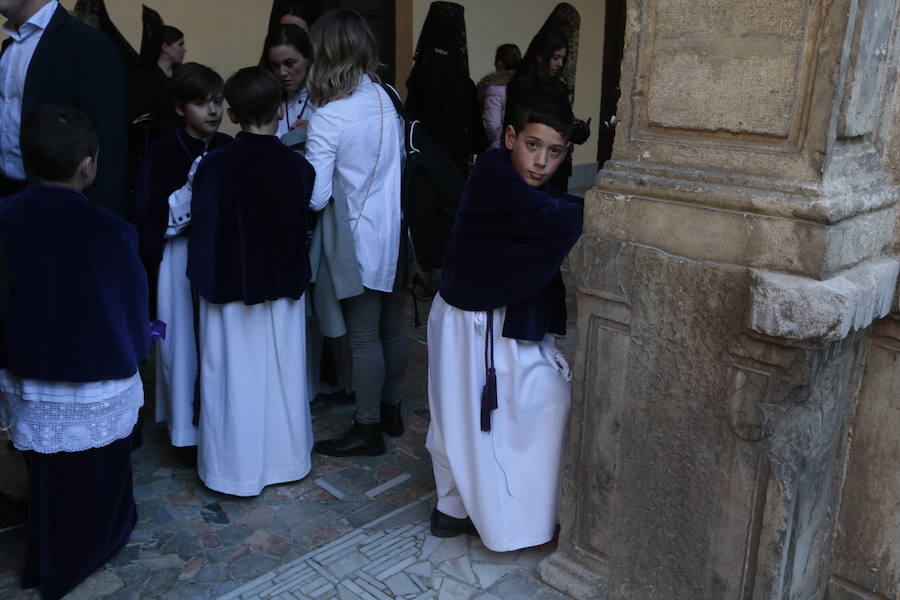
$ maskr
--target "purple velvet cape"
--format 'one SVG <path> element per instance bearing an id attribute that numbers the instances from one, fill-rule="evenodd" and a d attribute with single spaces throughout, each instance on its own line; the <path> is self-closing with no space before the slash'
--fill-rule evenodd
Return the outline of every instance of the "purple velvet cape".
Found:
<path id="1" fill-rule="evenodd" d="M 169 212 L 168 197 L 186 183 L 188 174 L 193 161 L 205 151 L 206 145 L 203 141 L 192 137 L 180 126 L 154 141 L 149 147 L 138 172 L 134 193 L 134 214 L 139 236 L 140 256 L 146 256 L 162 251 Z M 231 141 L 231 137 L 222 133 L 216 133 L 208 145 L 210 151 Z"/>
<path id="2" fill-rule="evenodd" d="M 583 204 L 580 198 L 544 188 L 533 188 L 527 184 L 513 167 L 508 149 L 498 148 L 479 156 L 459 206 L 445 258 L 440 293 L 448 304 L 467 311 L 484 311 L 507 306 L 502 335 L 509 338 L 540 341 L 547 332 L 565 334 L 565 290 L 559 267 L 580 236 L 583 222 Z"/>
<path id="3" fill-rule="evenodd" d="M 315 178 L 315 170 L 304 158 L 282 144 L 277 137 L 240 132 L 232 143 L 211 152 L 201 162 L 194 177 L 191 210 L 191 227 L 187 273 L 195 290 L 209 303 L 227 303 L 239 301 L 251 305 L 283 298 L 300 299 L 312 275 L 306 245 L 307 228 L 306 216 Z"/>
<path id="4" fill-rule="evenodd" d="M 34 184 L 19 193 L 0 200 L 0 261 L 4 262 L 3 277 L 10 290 L 5 313 L 5 367 L 18 377 L 75 383 L 119 379 L 132 376 L 150 349 L 147 279 L 137 252 L 137 237 L 133 226 L 114 214 L 92 203 L 80 192 L 67 188 Z"/>

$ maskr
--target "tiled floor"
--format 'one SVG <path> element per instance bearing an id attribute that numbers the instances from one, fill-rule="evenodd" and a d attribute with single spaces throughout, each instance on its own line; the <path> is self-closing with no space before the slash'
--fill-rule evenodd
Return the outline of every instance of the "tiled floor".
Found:
<path id="1" fill-rule="evenodd" d="M 464 536 L 443 541 L 428 534 L 427 520 L 433 503 L 433 477 L 424 439 L 428 421 L 426 394 L 426 357 L 423 327 L 410 330 L 412 352 L 406 385 L 404 411 L 408 433 L 389 441 L 385 456 L 338 459 L 314 455 L 313 472 L 299 482 L 268 487 L 256 498 L 236 498 L 207 490 L 192 469 L 180 465 L 168 445 L 166 432 L 149 417 L 144 427 L 145 445 L 134 453 L 134 480 L 140 520 L 126 548 L 66 598 L 208 600 L 217 598 L 336 599 L 432 598 L 442 600 L 513 598 L 562 599 L 566 597 L 540 583 L 533 572 L 535 563 L 552 550 L 552 545 L 502 555 L 488 551 L 476 540 Z M 17 573 L 23 548 L 24 526 L 0 533 L 0 599 L 35 600 L 37 593 L 19 590 Z M 342 431 L 351 421 L 353 406 L 319 399 L 313 406 L 314 429 L 319 439 Z M 0 490 L 22 497 L 25 477 L 21 459 L 4 445 L 0 452 Z M 427 315 L 428 305 L 419 305 L 420 314 Z M 148 376 L 146 382 L 152 397 L 152 380 Z"/>

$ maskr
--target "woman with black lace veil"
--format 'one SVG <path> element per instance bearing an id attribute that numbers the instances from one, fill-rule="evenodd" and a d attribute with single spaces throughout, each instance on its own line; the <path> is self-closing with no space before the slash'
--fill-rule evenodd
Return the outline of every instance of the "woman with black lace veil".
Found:
<path id="1" fill-rule="evenodd" d="M 475 83 L 470 79 L 463 5 L 451 2 L 432 2 L 420 34 L 414 58 L 415 62 L 407 82 L 408 93 L 405 105 L 410 118 L 418 119 L 431 138 L 448 153 L 462 173 L 467 173 L 472 156 L 484 150 L 488 144 L 481 120 L 481 113 Z"/>

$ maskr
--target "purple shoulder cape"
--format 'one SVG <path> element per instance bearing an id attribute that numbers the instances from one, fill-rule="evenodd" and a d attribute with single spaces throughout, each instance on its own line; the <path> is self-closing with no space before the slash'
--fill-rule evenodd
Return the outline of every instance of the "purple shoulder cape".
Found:
<path id="1" fill-rule="evenodd" d="M 251 305 L 283 298 L 299 299 L 307 286 L 311 273 L 306 243 L 307 231 L 306 216 L 315 178 L 314 169 L 304 158 L 283 145 L 277 137 L 240 132 L 233 142 L 208 154 L 200 164 L 194 177 L 191 207 L 191 227 L 187 273 L 195 290 L 209 303 L 241 302 Z"/>
<path id="2" fill-rule="evenodd" d="M 482 154 L 478 159 L 459 206 L 445 260 L 440 292 L 446 302 L 462 310 L 481 311 L 507 306 L 503 333 L 505 337 L 538 341 L 548 332 L 565 333 L 565 291 L 560 273 L 560 266 L 580 236 L 583 222 L 583 204 L 577 197 L 527 185 L 511 164 L 509 150 L 499 148 Z"/>
<path id="3" fill-rule="evenodd" d="M 76 383 L 127 378 L 133 375 L 149 350 L 150 337 L 147 281 L 137 251 L 137 237 L 133 226 L 107 210 L 92 204 L 82 193 L 66 188 L 32 184 L 22 192 L 0 201 L 0 259 L 4 286 L 9 293 L 4 302 L 5 333 L 3 365 L 18 377 Z"/>

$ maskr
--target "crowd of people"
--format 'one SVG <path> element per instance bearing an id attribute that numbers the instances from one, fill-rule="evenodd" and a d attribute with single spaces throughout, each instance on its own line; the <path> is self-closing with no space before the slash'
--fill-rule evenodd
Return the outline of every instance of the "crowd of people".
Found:
<path id="1" fill-rule="evenodd" d="M 73 18 L 54 0 L 0 0 L 8 40 L 0 57 L 0 335 L 0 419 L 29 470 L 28 532 L 22 586 L 39 587 L 43 598 L 60 598 L 124 546 L 136 522 L 130 455 L 144 393 L 139 368 L 155 345 L 156 419 L 166 422 L 171 443 L 211 490 L 238 496 L 256 496 L 268 485 L 299 480 L 311 472 L 311 452 L 340 457 L 384 454 L 384 435 L 402 436 L 401 388 L 407 365 L 406 280 L 413 257 L 403 227 L 404 119 L 393 102 L 397 92 L 380 80 L 375 38 L 362 16 L 348 9 L 321 13 L 288 9 L 270 25 L 259 65 L 240 69 L 226 80 L 208 66 L 185 61 L 184 34 L 157 22 L 142 81 L 164 93 L 136 111 L 122 101 L 95 102 L 98 84 L 84 70 L 70 72 L 51 92 L 43 80 L 88 57 L 105 56 L 105 86 L 124 86 L 126 77 L 112 40 Z M 497 49 L 497 75 L 471 87 L 467 136 L 446 151 L 468 176 L 447 246 L 440 283 L 428 319 L 428 390 L 431 421 L 427 438 L 438 493 L 430 528 L 435 536 L 478 535 L 491 550 L 504 551 L 541 544 L 554 537 L 570 374 L 552 335 L 566 333 L 565 290 L 559 268 L 581 233 L 582 202 L 553 183 L 586 125 L 575 120 L 566 86 L 559 79 L 569 45 L 563 34 L 545 27 L 535 38 L 517 68 L 518 49 L 508 44 Z M 345 366 L 356 403 L 355 419 L 341 437 L 314 441 L 309 403 L 321 390 L 323 347 L 329 363 Z M 113 121 L 146 110 L 152 125 L 125 207 L 126 146 L 111 131 Z M 434 82 L 425 56 L 449 56 L 430 36 L 446 29 L 423 27 L 410 87 L 408 113 L 418 111 L 415 96 Z M 234 138 L 217 131 L 225 115 L 241 129 Z M 434 2 L 436 15 L 462 16 L 452 3 Z M 347 353 L 338 344 L 322 345 L 324 340 L 346 339 Z"/>

